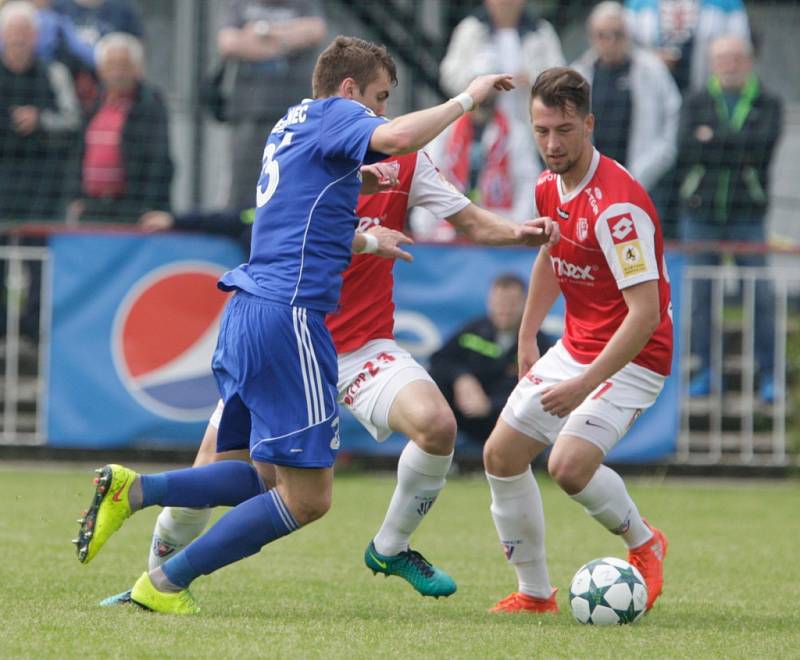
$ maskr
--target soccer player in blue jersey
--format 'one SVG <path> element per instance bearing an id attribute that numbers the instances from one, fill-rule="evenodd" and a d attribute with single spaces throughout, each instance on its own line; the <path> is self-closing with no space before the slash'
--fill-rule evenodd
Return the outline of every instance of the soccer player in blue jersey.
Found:
<path id="1" fill-rule="evenodd" d="M 359 39 L 339 36 L 320 56 L 313 75 L 314 98 L 292 107 L 268 136 L 256 193 L 257 208 L 249 262 L 222 276 L 219 287 L 235 292 L 225 312 L 212 365 L 225 406 L 218 430 L 218 451 L 238 447 L 241 436 L 249 437 L 252 462 L 230 461 L 152 475 L 140 475 L 122 466 L 110 465 L 99 470 L 95 492 L 76 539 L 79 560 L 87 564 L 130 514 L 149 505 L 193 507 L 234 506 L 206 533 L 160 566 L 142 575 L 132 589 L 131 600 L 153 611 L 188 614 L 200 611 L 188 588 L 194 579 L 258 552 L 263 546 L 323 516 L 330 507 L 334 462 L 339 445 L 336 355 L 323 317 L 335 307 L 351 250 L 372 251 L 378 246 L 363 233 L 355 237 L 355 211 L 363 164 L 377 163 L 388 155 L 416 151 L 494 91 L 512 89 L 511 76 L 503 74 L 477 77 L 462 94 L 440 105 L 386 121 L 366 106 L 383 111 L 396 77 L 395 65 L 384 48 Z M 277 487 L 266 492 L 264 482 L 274 464 Z M 368 179 L 380 177 L 374 170 L 366 170 Z"/>

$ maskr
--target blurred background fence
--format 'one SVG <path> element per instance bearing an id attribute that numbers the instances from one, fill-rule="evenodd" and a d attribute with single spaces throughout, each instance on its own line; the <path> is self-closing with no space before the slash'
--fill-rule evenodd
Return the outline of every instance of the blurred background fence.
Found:
<path id="1" fill-rule="evenodd" d="M 271 2 L 267 0 L 41 0 L 0 3 L 0 221 L 3 231 L 2 407 L 1 442 L 6 445 L 193 447 L 217 398 L 207 366 L 223 298 L 214 287 L 215 277 L 245 255 L 247 223 L 229 222 L 249 207 L 265 134 L 287 105 L 309 94 L 308 70 L 321 46 L 338 33 L 384 42 L 399 64 L 399 84 L 389 103 L 393 115 L 435 103 L 459 90 L 460 78 L 513 64 L 522 88 L 544 66 L 572 62 L 593 80 L 598 148 L 615 156 L 645 183 L 658 205 L 669 247 L 674 302 L 680 323 L 674 373 L 657 409 L 645 416 L 615 457 L 624 461 L 785 466 L 800 456 L 800 217 L 800 77 L 800 0 L 628 1 L 619 16 L 613 3 L 527 1 L 511 47 L 487 28 L 495 20 L 486 3 L 419 0 Z M 423 363 L 455 327 L 481 312 L 492 276 L 510 269 L 527 277 L 532 253 L 441 244 L 420 247 L 417 261 L 397 276 L 398 336 Z M 421 243 L 451 241 L 454 234 L 437 218 L 420 217 L 409 225 Z M 374 445 L 352 421 L 346 428 L 344 446 L 352 452 L 395 453 L 402 444 Z M 511 102 L 492 109 L 475 134 L 490 135 L 499 112 L 525 127 L 525 109 Z M 490 202 L 475 171 L 461 188 L 484 205 Z M 448 142 L 430 145 L 438 166 L 448 175 Z M 536 172 L 517 191 L 530 201 Z M 560 320 L 556 310 L 547 329 L 557 336 Z M 521 152 L 539 162 L 531 142 Z M 466 441 L 462 452 L 480 451 Z"/>

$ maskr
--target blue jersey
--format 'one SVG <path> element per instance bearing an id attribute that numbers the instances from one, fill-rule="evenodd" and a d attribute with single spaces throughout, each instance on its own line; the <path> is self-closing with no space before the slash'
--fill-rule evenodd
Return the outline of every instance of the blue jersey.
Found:
<path id="1" fill-rule="evenodd" d="M 274 127 L 267 140 L 256 192 L 256 211 L 249 262 L 223 275 L 219 287 L 228 290 L 237 288 L 272 302 L 328 312 L 336 308 L 341 286 L 341 275 L 351 259 L 351 245 L 357 222 L 355 212 L 361 181 L 359 170 L 362 164 L 383 160 L 386 155 L 368 151 L 373 131 L 385 121 L 360 103 L 339 97 L 316 100 L 307 100 L 289 109 L 287 113 Z"/>

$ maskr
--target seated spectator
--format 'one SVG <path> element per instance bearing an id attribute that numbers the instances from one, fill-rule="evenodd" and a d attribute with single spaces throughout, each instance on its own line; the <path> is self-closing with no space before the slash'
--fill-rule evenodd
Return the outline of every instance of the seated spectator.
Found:
<path id="1" fill-rule="evenodd" d="M 488 437 L 509 395 L 518 381 L 517 346 L 519 328 L 526 301 L 526 283 L 516 274 L 505 274 L 497 277 L 492 283 L 487 301 L 487 315 L 469 322 L 453 335 L 442 348 L 431 356 L 430 373 L 450 404 L 455 414 L 459 430 L 472 440 L 482 444 Z M 549 347 L 548 339 L 540 334 L 538 338 L 540 353 L 544 353 Z"/>
<path id="2" fill-rule="evenodd" d="M 170 209 L 170 190 L 173 173 L 173 165 L 170 155 L 167 111 L 160 93 L 143 80 L 144 58 L 141 42 L 130 34 L 112 33 L 102 38 L 97 46 L 97 69 L 101 84 L 101 97 L 86 125 L 80 171 L 80 191 L 70 209 L 68 220 L 75 223 L 78 219 L 115 222 L 135 222 L 147 211 Z"/>
<path id="3" fill-rule="evenodd" d="M 35 8 L 30 2 L 14 1 L 5 4 L 0 11 L 0 41 L 2 48 L 0 59 L 0 220 L 50 219 L 63 215 L 65 157 L 79 130 L 80 119 L 76 97 L 68 71 L 58 62 L 45 63 L 36 58 L 38 16 Z"/>
<path id="4" fill-rule="evenodd" d="M 681 96 L 667 68 L 656 56 L 645 50 L 632 46 L 625 21 L 624 8 L 619 2 L 609 1 L 598 4 L 590 14 L 587 24 L 590 49 L 572 65 L 592 84 L 592 108 L 595 116 L 594 143 L 599 151 L 623 164 L 647 190 L 651 191 L 673 164 L 677 153 L 676 143 L 680 114 Z"/>
<path id="5" fill-rule="evenodd" d="M 750 39 L 747 14 L 742 0 L 626 0 L 625 4 L 630 32 L 635 42 L 646 48 L 653 49 L 670 70 L 682 94 L 698 91 L 705 87 L 709 75 L 708 60 L 709 45 L 716 38 L 723 35 L 736 35 L 743 39 Z"/>
<path id="6" fill-rule="evenodd" d="M 707 252 L 690 255 L 690 263 L 700 265 L 720 264 L 721 256 L 718 241 L 736 241 L 763 244 L 767 236 L 765 223 L 768 203 L 769 171 L 776 143 L 782 130 L 782 105 L 779 99 L 765 90 L 753 70 L 753 57 L 750 43 L 735 35 L 714 40 L 710 50 L 711 74 L 706 90 L 687 97 L 684 105 L 679 136 L 680 170 L 682 174 L 681 197 L 683 203 L 682 236 L 685 241 L 707 241 L 715 244 Z M 760 279 L 756 283 L 755 349 L 759 370 L 759 394 L 765 402 L 772 402 L 776 395 L 774 384 L 774 307 L 772 290 L 767 281 Z M 700 369 L 690 384 L 690 396 L 709 395 L 714 377 L 710 369 L 711 283 L 700 279 L 693 290 L 691 349 L 700 359 Z M 767 257 L 760 253 L 734 255 L 739 266 L 765 266 Z"/>
<path id="7" fill-rule="evenodd" d="M 550 67 L 563 65 L 565 61 L 558 36 L 550 23 L 528 11 L 525 0 L 484 0 L 484 6 L 474 14 L 463 19 L 455 28 L 440 68 L 441 85 L 450 94 L 456 95 L 477 75 L 501 71 L 515 74 L 517 89 L 503 95 L 499 101 L 500 109 L 524 123 L 529 123 L 529 93 L 532 82 L 541 71 Z M 535 158 L 535 151 L 532 147 L 531 157 Z"/>

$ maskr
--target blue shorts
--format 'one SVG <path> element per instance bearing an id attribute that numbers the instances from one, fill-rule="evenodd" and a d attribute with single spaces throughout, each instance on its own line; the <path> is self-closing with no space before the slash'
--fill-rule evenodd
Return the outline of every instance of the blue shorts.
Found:
<path id="1" fill-rule="evenodd" d="M 228 304 L 222 318 L 217 346 L 211 365 L 225 406 L 218 430 L 217 451 L 227 451 L 249 447 L 251 459 L 290 467 L 321 468 L 333 466 L 339 447 L 339 420 L 337 398 L 337 357 L 331 337 L 324 323 L 324 313 L 282 305 L 239 291 Z"/>

